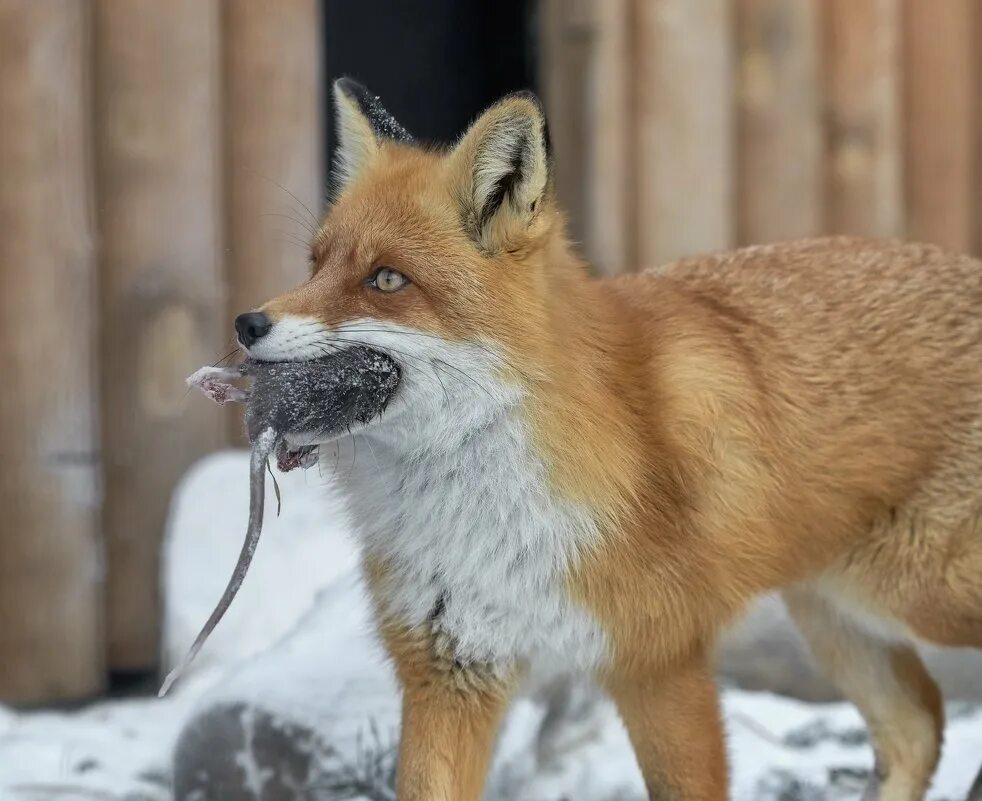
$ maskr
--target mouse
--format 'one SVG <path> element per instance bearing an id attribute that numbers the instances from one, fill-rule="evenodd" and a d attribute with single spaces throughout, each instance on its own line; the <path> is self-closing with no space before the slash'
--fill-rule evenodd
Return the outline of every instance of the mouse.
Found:
<path id="1" fill-rule="evenodd" d="M 226 588 L 183 660 L 167 675 L 157 695 L 163 697 L 192 662 L 231 605 L 247 574 L 261 535 L 264 515 L 265 477 L 270 457 L 275 456 L 279 470 L 284 472 L 317 463 L 319 444 L 350 431 L 353 425 L 366 424 L 383 415 L 399 384 L 400 368 L 388 355 L 367 347 L 355 346 L 342 349 L 319 358 L 300 362 L 265 362 L 249 359 L 234 367 L 205 366 L 189 376 L 186 383 L 220 405 L 232 402 L 245 403 L 244 425 L 251 446 L 249 476 L 250 491 L 249 516 L 244 543 Z M 240 379 L 252 379 L 251 387 L 243 388 L 229 382 Z"/>

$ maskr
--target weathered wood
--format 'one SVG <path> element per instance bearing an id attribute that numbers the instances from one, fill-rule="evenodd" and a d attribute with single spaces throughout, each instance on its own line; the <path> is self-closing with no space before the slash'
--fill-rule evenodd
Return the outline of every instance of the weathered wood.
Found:
<path id="1" fill-rule="evenodd" d="M 0 702 L 35 703 L 79 698 L 99 692 L 103 684 L 101 564 L 97 533 L 98 473 L 95 357 L 95 260 L 90 198 L 91 172 L 89 144 L 87 4 L 79 0 L 42 3 L 31 0 L 0 0 L 0 301 L 0 359 L 4 372 L 0 422 L 0 510 Z"/>
<path id="2" fill-rule="evenodd" d="M 156 665 L 160 630 L 158 584 L 161 536 L 171 491 L 189 464 L 224 441 L 225 423 L 219 408 L 188 398 L 182 378 L 203 363 L 216 360 L 227 337 L 220 264 L 221 246 L 219 122 L 219 5 L 213 0 L 94 0 L 94 19 L 98 220 L 103 250 L 101 285 L 103 440 L 106 486 L 104 514 L 108 571 L 107 593 L 108 655 L 110 669 L 147 670 Z"/>
<path id="3" fill-rule="evenodd" d="M 546 107 L 555 173 L 554 177 L 557 194 L 567 215 L 569 235 L 582 244 L 587 226 L 585 206 L 589 189 L 584 184 L 584 154 L 586 147 L 585 122 L 579 108 L 589 57 L 589 7 L 593 0 L 540 0 L 539 23 L 540 53 L 539 68 L 542 99 Z"/>
<path id="4" fill-rule="evenodd" d="M 632 181 L 630 170 L 633 131 L 631 101 L 632 72 L 630 24 L 631 0 L 545 0 L 542 6 L 543 89 L 556 161 L 558 195 L 570 217 L 571 236 L 582 243 L 583 254 L 600 274 L 614 274 L 634 267 L 634 225 Z"/>
<path id="5" fill-rule="evenodd" d="M 976 139 L 974 129 L 978 87 L 974 15 L 978 12 L 976 0 L 906 0 L 903 4 L 904 105 L 905 139 L 904 153 L 907 236 L 913 239 L 933 242 L 958 250 L 969 250 L 973 243 L 976 192 L 973 153 Z"/>
<path id="6" fill-rule="evenodd" d="M 726 0 L 642 0 L 636 8 L 636 66 L 638 253 L 642 268 L 684 255 L 732 245 L 734 225 L 734 179 L 733 136 L 731 3 Z"/>
<path id="7" fill-rule="evenodd" d="M 974 55 L 972 105 L 974 135 L 972 168 L 974 192 L 973 200 L 974 206 L 972 217 L 974 223 L 973 227 L 971 252 L 977 256 L 982 255 L 982 6 L 976 5 L 972 22 L 973 48 Z M 982 770 L 980 770 L 980 792 L 982 792 Z"/>
<path id="8" fill-rule="evenodd" d="M 232 345 L 232 322 L 237 314 L 249 310 L 303 280 L 310 270 L 305 244 L 318 224 L 324 183 L 321 162 L 323 143 L 318 5 L 317 0 L 286 0 L 274 4 L 263 0 L 238 0 L 223 4 L 224 122 L 226 210 L 226 267 L 229 288 L 226 327 Z M 229 409 L 232 438 L 242 437 L 241 410 Z"/>
<path id="9" fill-rule="evenodd" d="M 742 244 L 761 243 L 820 234 L 823 222 L 823 149 L 821 116 L 820 17 L 819 0 L 740 0 L 736 3 L 738 60 L 737 113 L 737 241 Z"/>
<path id="10" fill-rule="evenodd" d="M 823 6 L 824 16 L 825 82 L 827 115 L 826 192 L 826 232 L 879 236 L 899 236 L 903 230 L 902 160 L 900 94 L 900 0 L 826 0 Z"/>

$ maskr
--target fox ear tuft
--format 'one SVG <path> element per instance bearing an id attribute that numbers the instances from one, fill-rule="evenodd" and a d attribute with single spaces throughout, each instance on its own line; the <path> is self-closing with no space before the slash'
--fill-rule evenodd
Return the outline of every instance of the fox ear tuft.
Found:
<path id="1" fill-rule="evenodd" d="M 335 165 L 338 184 L 343 187 L 371 160 L 378 151 L 381 142 L 386 139 L 408 142 L 413 141 L 413 137 L 384 107 L 379 98 L 371 93 L 366 87 L 350 78 L 345 77 L 335 81 L 333 88 L 336 111 L 336 127 L 337 145 L 335 153 Z"/>
<path id="2" fill-rule="evenodd" d="M 464 221 L 479 247 L 488 252 L 495 252 L 510 246 L 526 233 L 534 221 L 550 183 L 550 159 L 547 126 L 542 106 L 534 94 L 523 92 L 507 96 L 481 115 L 462 138 L 452 153 Z"/>

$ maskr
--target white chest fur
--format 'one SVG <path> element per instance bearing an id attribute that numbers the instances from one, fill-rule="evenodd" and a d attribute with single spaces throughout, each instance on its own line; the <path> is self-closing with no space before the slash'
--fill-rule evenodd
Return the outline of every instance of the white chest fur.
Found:
<path id="1" fill-rule="evenodd" d="M 502 665 L 527 662 L 533 670 L 590 670 L 603 662 L 607 651 L 603 632 L 587 610 L 570 598 L 566 586 L 568 571 L 585 550 L 597 544 L 598 530 L 587 511 L 555 497 L 549 486 L 545 467 L 533 450 L 521 412 L 522 390 L 500 378 L 508 359 L 487 344 L 448 342 L 436 335 L 378 320 L 358 319 L 333 329 L 308 318 L 283 318 L 265 338 L 260 358 L 298 360 L 357 342 L 389 352 L 402 367 L 399 388 L 382 420 L 322 448 L 321 469 L 332 475 L 346 499 L 364 550 L 385 560 L 389 575 L 380 597 L 388 612 L 410 627 L 432 621 L 451 644 L 458 661 Z"/>
<path id="2" fill-rule="evenodd" d="M 582 550 L 596 542 L 597 528 L 583 511 L 550 495 L 543 465 L 530 454 L 523 425 L 504 410 L 451 443 L 428 447 L 421 441 L 411 448 L 371 429 L 343 441 L 338 471 L 364 549 L 385 559 L 393 573 L 382 594 L 386 607 L 410 626 L 424 623 L 440 610 L 433 623 L 453 642 L 457 660 L 502 665 L 527 662 L 533 670 L 589 671 L 603 661 L 606 650 L 603 633 L 587 611 L 570 598 L 565 588 L 566 574 Z M 355 468 L 347 470 L 346 461 L 354 458 Z"/>

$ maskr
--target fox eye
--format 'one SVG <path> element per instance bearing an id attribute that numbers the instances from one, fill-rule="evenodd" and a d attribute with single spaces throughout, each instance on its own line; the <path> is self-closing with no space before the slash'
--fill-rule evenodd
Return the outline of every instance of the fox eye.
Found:
<path id="1" fill-rule="evenodd" d="M 369 285 L 382 292 L 390 293 L 398 291 L 407 285 L 410 281 L 403 274 L 391 268 L 386 267 L 382 267 L 375 273 L 369 281 Z"/>

